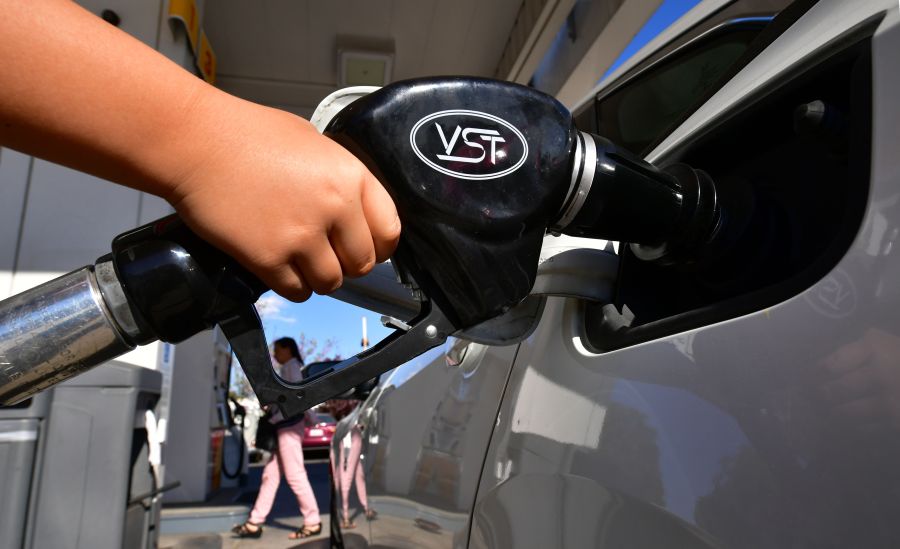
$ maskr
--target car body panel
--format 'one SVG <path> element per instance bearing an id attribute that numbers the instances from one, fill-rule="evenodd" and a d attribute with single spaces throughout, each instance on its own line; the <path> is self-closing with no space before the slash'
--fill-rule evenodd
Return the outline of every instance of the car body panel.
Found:
<path id="1" fill-rule="evenodd" d="M 334 452 L 355 425 L 362 430 L 362 462 L 369 505 L 379 516 L 355 532 L 366 536 L 370 543 L 389 547 L 437 547 L 466 546 L 470 518 L 487 445 L 517 346 L 489 346 L 451 337 L 447 343 L 394 370 L 353 414 L 339 423 L 335 436 Z"/>
<path id="2" fill-rule="evenodd" d="M 897 547 L 900 543 L 896 519 L 900 510 L 900 447 L 898 443 L 900 388 L 900 259 L 894 246 L 900 230 L 900 113 L 896 57 L 900 47 L 900 17 L 895 2 L 827 2 L 823 0 L 779 39 L 780 43 L 758 57 L 652 154 L 657 161 L 722 120 L 742 98 L 758 94 L 803 62 L 883 9 L 887 11 L 872 39 L 874 76 L 871 179 L 866 217 L 851 247 L 832 270 L 806 290 L 774 306 L 724 322 L 607 353 L 593 354 L 580 343 L 585 337 L 581 302 L 559 298 L 549 298 L 538 328 L 520 347 L 485 463 L 470 541 L 472 547 L 706 547 Z M 574 435 L 564 437 L 532 420 L 561 410 Z"/>

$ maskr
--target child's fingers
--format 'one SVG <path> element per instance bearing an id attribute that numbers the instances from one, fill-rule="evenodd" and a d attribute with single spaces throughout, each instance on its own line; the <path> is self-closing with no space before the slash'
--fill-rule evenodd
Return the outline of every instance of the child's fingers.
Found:
<path id="1" fill-rule="evenodd" d="M 302 302 L 308 299 L 312 293 L 312 289 L 299 268 L 291 263 L 285 263 L 276 268 L 254 269 L 256 275 L 271 289 L 280 295 L 294 302 Z"/>
<path id="2" fill-rule="evenodd" d="M 397 211 L 393 201 L 387 192 L 374 176 L 367 176 L 362 189 L 362 205 L 374 247 L 376 261 L 381 262 L 387 260 L 396 248 L 400 236 L 401 226 Z"/>
<path id="3" fill-rule="evenodd" d="M 295 266 L 302 273 L 302 277 L 307 281 L 310 288 L 318 294 L 328 294 L 339 288 L 343 280 L 342 267 L 328 239 L 323 235 L 305 241 L 299 249 L 294 252 L 292 259 Z"/>
<path id="4" fill-rule="evenodd" d="M 375 264 L 376 255 L 372 236 L 361 209 L 357 206 L 356 211 L 347 216 L 333 227 L 330 236 L 330 242 L 339 261 L 343 271 L 347 276 L 356 277 L 367 274 Z"/>

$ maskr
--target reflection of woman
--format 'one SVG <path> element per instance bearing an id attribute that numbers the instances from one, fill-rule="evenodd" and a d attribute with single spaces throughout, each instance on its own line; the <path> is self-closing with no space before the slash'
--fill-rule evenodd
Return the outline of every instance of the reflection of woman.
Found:
<path id="1" fill-rule="evenodd" d="M 363 507 L 367 520 L 372 520 L 376 515 L 375 511 L 368 506 L 367 495 L 363 467 L 360 459 L 361 455 L 362 437 L 358 426 L 351 428 L 349 449 L 346 440 L 341 443 L 338 468 L 340 472 L 340 483 L 342 499 L 342 528 L 352 528 L 356 525 L 350 520 L 349 509 L 349 495 L 351 487 L 355 482 L 357 494 L 360 502 Z"/>
<path id="2" fill-rule="evenodd" d="M 364 509 L 366 520 L 373 520 L 376 516 L 376 512 L 368 506 L 367 495 L 363 467 L 361 462 L 362 436 L 358 426 L 354 425 L 349 433 L 340 443 L 338 456 L 331 455 L 333 477 L 337 480 L 340 489 L 342 506 L 341 528 L 346 529 L 352 529 L 356 526 L 350 518 L 349 509 L 349 494 L 351 488 L 355 482 L 358 497 Z M 359 404 L 359 400 L 341 399 L 332 399 L 327 402 L 326 407 L 338 421 L 347 415 Z"/>
<path id="3" fill-rule="evenodd" d="M 304 415 L 294 421 L 278 423 L 277 436 L 278 443 L 276 450 L 263 470 L 262 483 L 256 501 L 247 522 L 231 530 L 240 537 L 248 537 L 259 538 L 262 533 L 262 525 L 271 510 L 280 481 L 282 471 L 297 499 L 304 520 L 303 527 L 290 535 L 289 539 L 301 539 L 317 535 L 322 532 L 318 506 L 305 469 L 301 442 L 304 428 Z M 281 375 L 286 381 L 297 382 L 302 378 L 301 369 L 303 365 L 296 342 L 291 338 L 286 337 L 275 341 L 273 354 L 275 359 L 281 366 Z M 282 419 L 280 413 L 275 413 L 271 421 L 276 422 Z"/>

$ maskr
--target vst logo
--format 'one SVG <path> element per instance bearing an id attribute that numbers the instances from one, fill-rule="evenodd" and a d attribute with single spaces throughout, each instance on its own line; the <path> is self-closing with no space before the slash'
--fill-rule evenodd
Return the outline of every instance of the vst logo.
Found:
<path id="1" fill-rule="evenodd" d="M 416 155 L 429 166 L 441 173 L 464 179 L 479 180 L 498 178 L 513 172 L 526 162 L 528 147 L 522 132 L 501 118 L 483 112 L 468 110 L 447 110 L 431 114 L 418 121 L 410 132 L 410 143 Z"/>

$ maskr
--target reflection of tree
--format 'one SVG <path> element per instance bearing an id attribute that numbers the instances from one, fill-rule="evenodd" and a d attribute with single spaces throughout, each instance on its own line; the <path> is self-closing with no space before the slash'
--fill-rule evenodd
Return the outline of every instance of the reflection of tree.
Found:
<path id="1" fill-rule="evenodd" d="M 343 357 L 334 353 L 338 341 L 334 338 L 327 338 L 321 346 L 316 338 L 308 338 L 302 331 L 296 339 L 301 356 L 306 364 L 328 360 L 339 360 Z"/>
<path id="2" fill-rule="evenodd" d="M 782 488 L 755 451 L 749 447 L 743 447 L 736 455 L 724 458 L 712 492 L 698 499 L 695 509 L 695 522 L 730 547 L 792 547 L 797 545 L 783 536 L 791 530 L 790 524 L 796 524 L 783 504 Z"/>
<path id="3" fill-rule="evenodd" d="M 255 394 L 249 382 L 241 368 L 232 367 L 229 391 L 229 396 L 238 400 L 242 398 L 251 398 L 255 399 Z M 232 364 L 238 364 L 236 361 Z"/>
<path id="4" fill-rule="evenodd" d="M 764 394 L 760 401 L 770 413 L 764 416 L 736 414 L 754 444 L 723 462 L 712 492 L 698 500 L 695 517 L 698 524 L 735 547 L 900 547 L 900 534 L 895 524 L 900 513 L 900 440 L 897 436 L 900 425 L 900 376 L 897 362 L 900 355 L 900 337 L 877 329 L 866 329 L 851 339 L 848 333 L 833 336 L 827 356 L 815 360 L 797 361 L 797 365 L 780 373 L 787 387 L 802 385 L 802 389 L 781 388 Z M 804 345 L 795 345 L 805 353 L 809 352 Z"/>
<path id="5" fill-rule="evenodd" d="M 597 451 L 578 451 L 574 457 L 571 469 L 572 474 L 595 478 L 610 490 L 624 493 L 634 498 L 655 504 L 664 505 L 664 491 L 660 470 L 660 453 L 656 440 L 658 435 L 655 429 L 650 426 L 644 413 L 632 407 L 611 401 L 608 407 L 600 439 L 600 445 Z"/>

